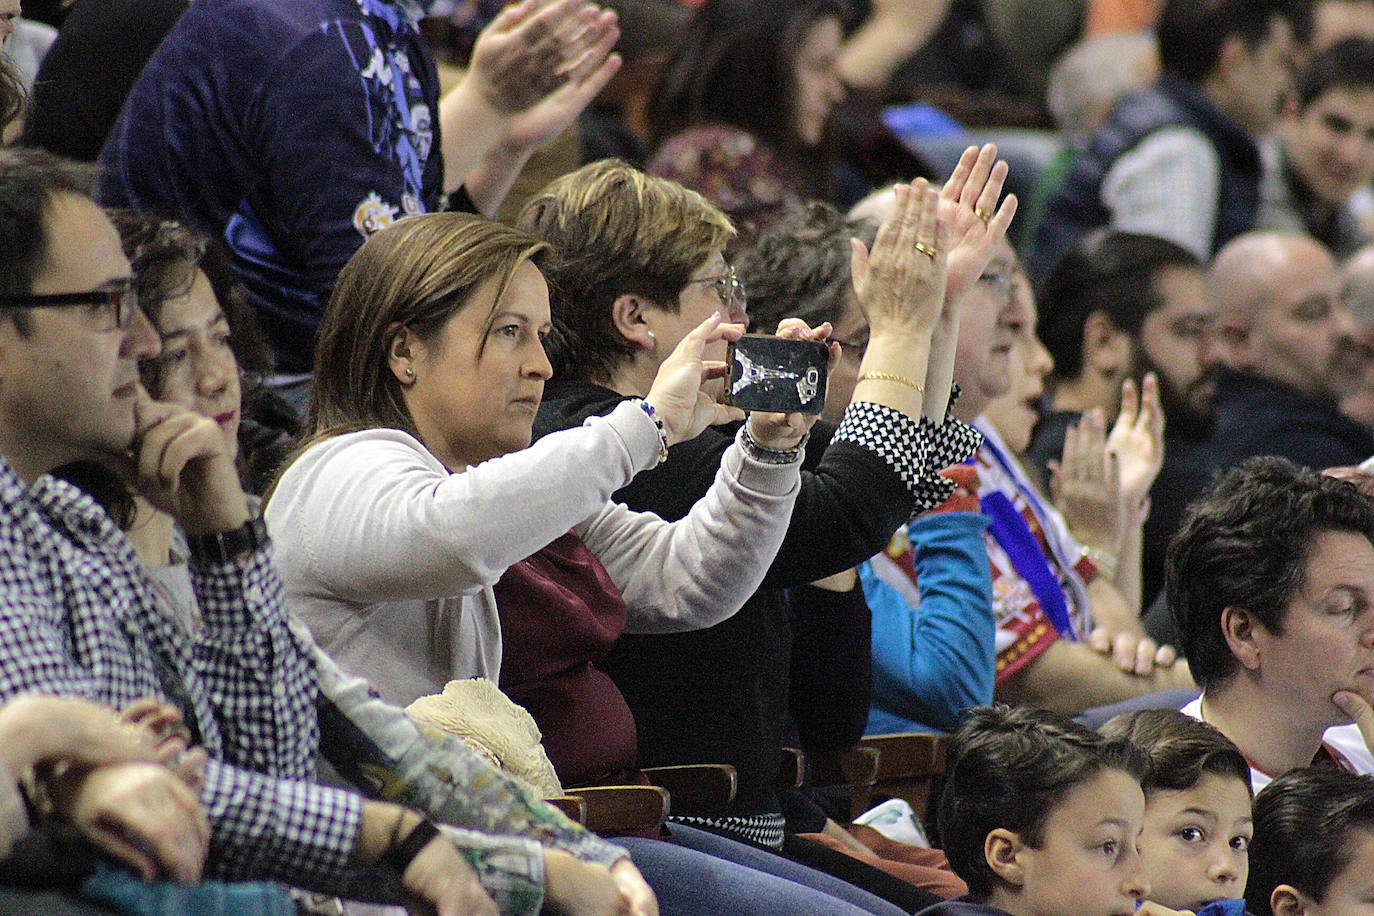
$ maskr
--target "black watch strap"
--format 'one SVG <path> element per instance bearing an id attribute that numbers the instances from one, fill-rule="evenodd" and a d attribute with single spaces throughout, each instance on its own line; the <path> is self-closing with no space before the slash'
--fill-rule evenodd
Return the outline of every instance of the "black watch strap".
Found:
<path id="1" fill-rule="evenodd" d="M 411 863 L 418 855 L 435 837 L 440 836 L 440 832 L 434 823 L 427 818 L 420 821 L 401 842 L 389 846 L 380 859 L 399 876 L 403 876 Z"/>
<path id="2" fill-rule="evenodd" d="M 269 540 L 265 521 L 258 515 L 237 528 L 222 532 L 187 537 L 190 558 L 196 563 L 224 563 L 252 553 Z"/>

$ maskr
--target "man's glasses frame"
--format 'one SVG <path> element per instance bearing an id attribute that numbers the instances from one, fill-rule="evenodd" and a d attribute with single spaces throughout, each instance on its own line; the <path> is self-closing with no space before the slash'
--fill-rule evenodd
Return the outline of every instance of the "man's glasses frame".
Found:
<path id="1" fill-rule="evenodd" d="M 0 295 L 0 308 L 36 308 L 90 306 L 105 306 L 108 314 L 114 316 L 113 326 L 106 330 L 124 330 L 128 328 L 139 305 L 138 295 L 131 279 L 117 280 L 103 288 L 82 292 Z"/>

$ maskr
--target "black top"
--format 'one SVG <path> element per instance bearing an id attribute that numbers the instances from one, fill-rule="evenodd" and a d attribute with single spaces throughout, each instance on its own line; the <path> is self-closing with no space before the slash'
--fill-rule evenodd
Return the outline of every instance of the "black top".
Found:
<path id="1" fill-rule="evenodd" d="M 75 4 L 62 23 L 59 33 L 39 68 L 21 143 L 82 161 L 95 161 L 139 72 L 188 5 L 189 0 L 89 0 Z M 29 3 L 25 2 L 25 14 L 29 15 Z"/>
<path id="2" fill-rule="evenodd" d="M 1250 373 L 1225 371 L 1219 379 L 1216 398 L 1217 422 L 1215 435 L 1211 447 L 1220 466 L 1230 466 L 1255 455 L 1279 455 L 1317 470 L 1338 466 L 1356 465 L 1374 454 L 1374 432 L 1341 413 L 1336 400 L 1311 397 L 1287 386 Z"/>
<path id="3" fill-rule="evenodd" d="M 896 472 L 876 453 L 847 442 L 828 443 L 834 428 L 818 422 L 811 436 L 801 480 L 801 488 L 786 537 L 764 583 L 736 615 L 712 628 L 678 635 L 623 635 L 604 666 L 626 698 L 636 720 L 640 766 L 728 762 L 738 770 L 739 790 L 731 814 L 741 816 L 779 812 L 775 784 L 787 715 L 793 635 L 783 588 L 798 586 L 854 566 L 884 548 L 893 531 L 909 517 L 913 499 Z M 673 446 L 664 465 L 642 472 L 613 498 L 637 510 L 652 511 L 670 521 L 683 517 L 710 487 L 735 430 L 712 427 L 694 439 Z M 535 437 L 581 424 L 587 417 L 610 413 L 625 398 L 602 386 L 575 380 L 549 381 L 535 426 Z M 797 623 L 838 630 L 853 627 L 855 621 L 802 614 Z M 813 671 L 809 678 L 831 679 L 835 671 Z"/>

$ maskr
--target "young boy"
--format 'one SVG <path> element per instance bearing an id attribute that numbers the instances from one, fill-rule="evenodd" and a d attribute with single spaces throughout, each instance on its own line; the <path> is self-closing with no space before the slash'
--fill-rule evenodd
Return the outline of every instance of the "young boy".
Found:
<path id="1" fill-rule="evenodd" d="M 1249 764 L 1234 744 L 1216 729 L 1176 710 L 1150 709 L 1119 715 L 1099 729 L 1108 738 L 1130 740 L 1148 756 L 1150 766 L 1142 783 L 1145 796 L 1144 829 L 1139 846 L 1151 887 L 1149 898 L 1164 907 L 1199 912 L 1210 903 L 1212 911 L 1241 913 L 1248 869 L 1248 851 L 1253 830 Z"/>
<path id="2" fill-rule="evenodd" d="M 1374 780 L 1331 767 L 1319 766 L 1294 770 L 1272 781 L 1254 800 L 1255 833 L 1250 852 L 1250 877 L 1245 891 L 1248 909 L 1257 916 L 1352 916 L 1369 913 L 1374 895 Z"/>
<path id="3" fill-rule="evenodd" d="M 921 916 L 1131 916 L 1150 891 L 1146 870 L 1137 849 L 1145 807 L 1140 781 L 1147 766 L 1143 756 L 1129 741 L 1106 738 L 1056 714 L 1033 708 L 977 707 L 954 735 L 946 784 L 937 818 L 947 857 L 955 873 L 969 885 L 969 897 L 928 907 Z M 1158 915 L 1163 909 L 1146 903 Z"/>

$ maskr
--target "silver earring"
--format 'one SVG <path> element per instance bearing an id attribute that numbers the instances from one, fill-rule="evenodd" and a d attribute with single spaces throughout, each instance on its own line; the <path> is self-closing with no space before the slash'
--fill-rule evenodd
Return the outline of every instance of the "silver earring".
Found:
<path id="1" fill-rule="evenodd" d="M 414 380 L 414 373 L 412 369 L 408 368 L 405 371 L 406 378 Z"/>
<path id="2" fill-rule="evenodd" d="M 651 330 L 647 332 L 648 338 L 652 340 L 656 340 L 656 334 Z"/>

